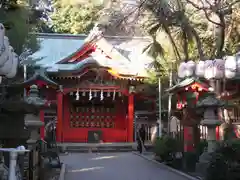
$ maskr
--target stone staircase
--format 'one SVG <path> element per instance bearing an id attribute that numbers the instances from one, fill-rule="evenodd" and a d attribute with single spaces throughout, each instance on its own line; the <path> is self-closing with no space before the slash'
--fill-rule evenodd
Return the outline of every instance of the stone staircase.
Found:
<path id="1" fill-rule="evenodd" d="M 80 153 L 93 152 L 130 152 L 136 150 L 137 145 L 135 144 L 137 143 L 58 143 L 58 146 L 60 150 L 60 152 L 76 152 Z M 147 144 L 147 150 L 148 148 L 152 146 L 151 145 Z"/>

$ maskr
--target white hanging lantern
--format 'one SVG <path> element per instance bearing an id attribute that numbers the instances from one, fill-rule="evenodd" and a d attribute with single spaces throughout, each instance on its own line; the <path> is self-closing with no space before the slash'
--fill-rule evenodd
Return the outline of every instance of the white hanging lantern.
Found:
<path id="1" fill-rule="evenodd" d="M 237 73 L 240 73 L 240 50 L 236 55 L 237 71 Z"/>
<path id="2" fill-rule="evenodd" d="M 92 92 L 90 88 L 89 96 L 89 100 L 92 100 Z"/>
<path id="3" fill-rule="evenodd" d="M 2 66 L 5 62 L 6 64 L 7 59 L 8 61 L 9 51 L 9 47 L 8 49 L 9 45 L 9 41 L 8 37 L 4 36 L 4 43 L 2 49 L 0 51 L 0 66 Z"/>
<path id="4" fill-rule="evenodd" d="M 13 54 L 14 52 L 12 47 L 10 45 L 9 48 L 9 53 L 7 61 L 6 61 L 0 69 L 0 73 L 1 75 L 5 75 L 9 73 L 10 72 L 13 65 L 13 60 L 14 54 Z"/>
<path id="5" fill-rule="evenodd" d="M 10 72 L 11 70 L 11 68 L 13 64 L 13 55 L 9 55 L 9 57 L 8 62 L 7 60 L 5 64 L 4 62 L 4 64 L 0 69 L 0 75 L 4 75 L 4 76 Z"/>
<path id="6" fill-rule="evenodd" d="M 5 30 L 4 25 L 0 23 L 0 49 L 2 49 L 4 41 Z"/>
<path id="7" fill-rule="evenodd" d="M 113 100 L 115 100 L 116 92 L 114 89 L 113 96 Z"/>
<path id="8" fill-rule="evenodd" d="M 82 96 L 86 96 L 86 92 L 84 90 L 82 93 Z"/>
<path id="9" fill-rule="evenodd" d="M 194 74 L 195 69 L 196 65 L 194 61 L 189 61 L 187 62 L 185 68 L 186 66 L 185 72 L 185 76 L 188 77 L 195 75 Z"/>
<path id="10" fill-rule="evenodd" d="M 101 102 L 104 98 L 103 94 L 103 90 L 101 90 L 100 97 Z"/>
<path id="11" fill-rule="evenodd" d="M 204 74 L 204 78 L 209 79 L 214 78 L 214 72 L 213 61 L 211 60 L 206 60 L 204 63 L 204 70 L 205 68 Z"/>
<path id="12" fill-rule="evenodd" d="M 213 67 L 214 73 L 213 71 L 214 78 L 219 79 L 223 78 L 224 77 L 225 67 L 224 69 L 225 65 L 225 60 L 221 59 L 215 59 L 213 62 Z"/>
<path id="13" fill-rule="evenodd" d="M 7 78 L 12 78 L 16 76 L 18 68 L 19 60 L 18 56 L 14 51 L 13 56 L 13 62 L 10 72 L 7 74 L 6 75 Z"/>
<path id="14" fill-rule="evenodd" d="M 225 59 L 225 77 L 231 79 L 229 78 L 234 78 L 236 75 L 237 68 L 237 64 L 236 57 L 232 56 L 226 56 Z"/>
<path id="15" fill-rule="evenodd" d="M 183 78 L 186 77 L 186 72 L 187 64 L 185 62 L 181 62 L 183 63 L 180 63 L 178 70 L 178 76 L 179 78 Z"/>
<path id="16" fill-rule="evenodd" d="M 200 77 L 204 77 L 205 70 L 205 66 L 204 63 L 206 62 L 202 61 L 199 61 L 196 65 L 196 71 L 195 72 L 196 76 Z"/>
<path id="17" fill-rule="evenodd" d="M 75 95 L 76 95 L 76 100 L 78 101 L 80 98 L 79 93 L 79 89 L 77 89 L 77 91 Z"/>

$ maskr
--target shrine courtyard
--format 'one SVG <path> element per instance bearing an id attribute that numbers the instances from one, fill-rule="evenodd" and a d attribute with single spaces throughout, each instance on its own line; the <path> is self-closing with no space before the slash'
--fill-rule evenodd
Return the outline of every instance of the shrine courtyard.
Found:
<path id="1" fill-rule="evenodd" d="M 147 160 L 131 152 L 126 152 L 124 153 L 70 153 L 66 155 L 62 155 L 61 158 L 62 162 L 66 164 L 66 168 L 65 179 L 68 180 L 184 180 L 195 179 L 193 178 L 188 178 L 178 174 L 160 166 L 160 165 Z"/>

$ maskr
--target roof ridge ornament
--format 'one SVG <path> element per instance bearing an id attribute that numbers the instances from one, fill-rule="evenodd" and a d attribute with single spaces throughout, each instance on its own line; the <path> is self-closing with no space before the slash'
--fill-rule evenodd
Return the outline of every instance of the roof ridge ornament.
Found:
<path id="1" fill-rule="evenodd" d="M 90 42 L 94 40 L 99 39 L 102 37 L 103 37 L 103 32 L 104 31 L 100 30 L 99 24 L 95 24 L 95 26 L 94 26 L 85 40 L 86 42 Z"/>
<path id="2" fill-rule="evenodd" d="M 39 80 L 43 81 L 47 83 L 47 85 L 52 85 L 50 86 L 58 87 L 58 84 L 49 78 L 48 74 L 46 73 L 46 69 L 42 68 L 38 68 L 40 69 L 35 69 L 35 71 L 32 77 L 31 77 L 23 82 L 24 85 L 30 85 L 38 80 Z"/>

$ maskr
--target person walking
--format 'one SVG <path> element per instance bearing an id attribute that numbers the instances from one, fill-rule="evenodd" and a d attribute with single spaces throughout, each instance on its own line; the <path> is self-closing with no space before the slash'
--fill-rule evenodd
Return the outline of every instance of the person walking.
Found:
<path id="1" fill-rule="evenodd" d="M 142 153 L 144 146 L 146 134 L 146 132 L 144 124 L 142 124 L 140 129 L 138 130 L 137 137 L 138 148 L 137 148 L 140 153 Z"/>

